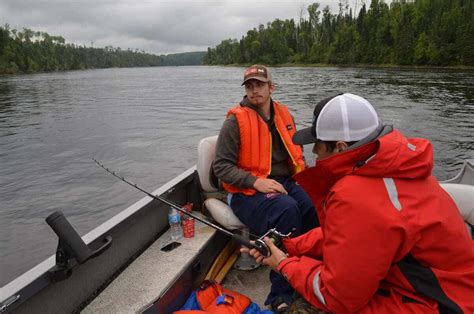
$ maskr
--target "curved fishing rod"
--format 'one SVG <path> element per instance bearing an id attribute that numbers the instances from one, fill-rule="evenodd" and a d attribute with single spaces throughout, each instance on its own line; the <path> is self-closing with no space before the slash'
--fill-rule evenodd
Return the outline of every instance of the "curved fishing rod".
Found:
<path id="1" fill-rule="evenodd" d="M 253 243 L 241 236 L 208 221 L 183 209 L 179 206 L 164 198 L 156 195 L 154 195 L 143 189 L 136 184 L 130 181 L 119 175 L 114 171 L 108 168 L 94 158 L 92 158 L 94 162 L 106 171 L 115 177 L 144 193 L 149 196 L 162 202 L 170 206 L 184 214 L 194 218 L 199 221 L 215 229 L 220 232 L 225 234 L 229 236 L 240 244 L 245 246 L 251 249 L 254 248 L 258 250 L 262 255 L 267 257 L 271 255 L 271 253 L 268 247 L 262 239 L 266 236 L 272 239 L 272 241 L 276 243 L 281 242 L 281 239 L 287 235 L 281 234 L 274 229 L 269 230 L 265 235 L 258 239 Z"/>

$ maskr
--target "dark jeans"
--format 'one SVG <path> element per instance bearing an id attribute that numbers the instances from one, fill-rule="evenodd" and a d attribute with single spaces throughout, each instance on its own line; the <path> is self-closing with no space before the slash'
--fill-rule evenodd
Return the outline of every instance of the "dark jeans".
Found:
<path id="1" fill-rule="evenodd" d="M 282 184 L 288 193 L 288 195 L 277 193 L 271 193 L 265 194 L 258 192 L 254 196 L 249 196 L 239 193 L 233 194 L 230 205 L 237 217 L 249 228 L 251 233 L 261 236 L 270 229 L 273 228 L 282 233 L 287 233 L 292 232 L 291 237 L 298 236 L 320 225 L 319 224 L 315 209 L 309 197 L 304 190 L 289 177 L 278 177 L 272 178 Z M 265 301 L 265 305 L 270 304 L 276 297 L 280 297 L 289 305 L 292 300 L 293 289 L 290 285 L 282 276 L 272 270 L 270 273 L 270 280 L 272 284 L 270 293 Z"/>

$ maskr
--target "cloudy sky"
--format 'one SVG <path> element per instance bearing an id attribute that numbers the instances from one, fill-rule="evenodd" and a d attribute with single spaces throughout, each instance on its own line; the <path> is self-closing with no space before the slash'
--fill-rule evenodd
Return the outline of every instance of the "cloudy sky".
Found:
<path id="1" fill-rule="evenodd" d="M 297 22 L 302 11 L 307 19 L 306 7 L 313 2 L 319 2 L 322 9 L 328 4 L 333 12 L 338 11 L 338 0 L 178 0 L 13 0 L 0 0 L 0 25 L 7 23 L 13 28 L 20 30 L 26 27 L 36 31 L 42 31 L 50 34 L 63 36 L 67 42 L 88 46 L 101 47 L 109 46 L 144 50 L 151 53 L 162 54 L 193 51 L 203 51 L 220 43 L 223 39 L 232 38 L 240 39 L 248 30 L 276 19 L 287 19 L 294 18 Z"/>

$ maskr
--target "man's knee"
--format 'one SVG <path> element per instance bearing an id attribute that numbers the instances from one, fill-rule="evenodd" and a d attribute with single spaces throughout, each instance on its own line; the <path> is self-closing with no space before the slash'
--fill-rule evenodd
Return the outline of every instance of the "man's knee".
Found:
<path id="1" fill-rule="evenodd" d="M 294 229 L 298 230 L 301 229 L 301 224 L 302 216 L 298 204 L 295 200 L 287 196 L 279 201 L 274 203 L 269 213 L 270 217 L 270 221 L 271 227 L 275 227 L 280 232 L 286 233 L 291 231 Z"/>
<path id="2" fill-rule="evenodd" d="M 280 214 L 287 215 L 298 215 L 299 213 L 299 202 L 292 197 L 287 195 L 282 195 L 274 205 L 276 211 L 278 211 L 282 213 Z"/>

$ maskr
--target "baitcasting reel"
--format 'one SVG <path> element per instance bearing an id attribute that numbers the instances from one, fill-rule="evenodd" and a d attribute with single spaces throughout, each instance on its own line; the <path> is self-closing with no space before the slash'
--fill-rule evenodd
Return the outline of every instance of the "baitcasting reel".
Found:
<path id="1" fill-rule="evenodd" d="M 271 252 L 267 245 L 266 244 L 263 239 L 267 237 L 272 241 L 274 245 L 283 250 L 284 250 L 283 241 L 283 239 L 287 238 L 290 236 L 291 232 L 287 233 L 289 234 L 284 234 L 279 232 L 274 228 L 273 228 L 256 240 L 255 239 L 254 247 L 256 250 L 260 252 L 263 256 L 267 257 L 271 256 Z"/>

